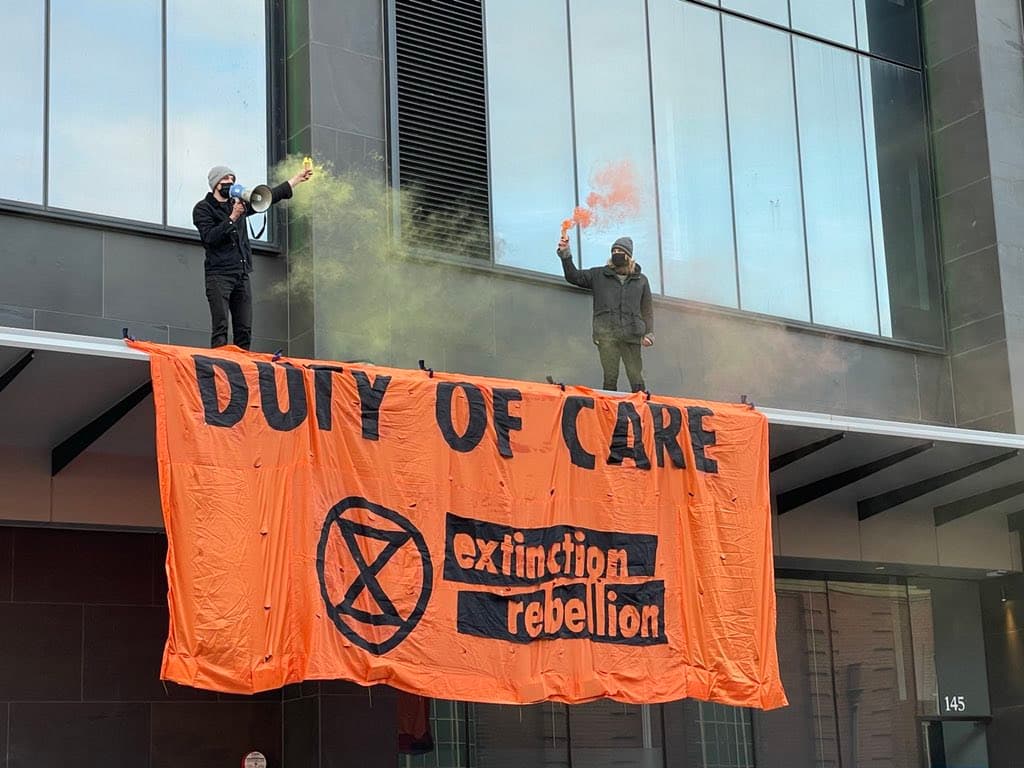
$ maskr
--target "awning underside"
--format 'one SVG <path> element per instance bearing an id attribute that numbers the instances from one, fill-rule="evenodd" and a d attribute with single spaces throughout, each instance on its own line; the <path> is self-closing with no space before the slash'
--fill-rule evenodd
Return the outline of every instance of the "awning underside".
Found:
<path id="1" fill-rule="evenodd" d="M 783 527 L 787 518 L 827 513 L 860 523 L 904 517 L 920 521 L 928 516 L 937 530 L 977 515 L 1005 520 L 1005 533 L 1014 534 L 1024 527 L 1024 436 L 765 408 L 771 427 L 771 488 L 776 512 Z M 0 444 L 6 452 L 49 453 L 49 472 L 53 478 L 87 454 L 141 459 L 151 466 L 155 485 L 154 421 L 147 357 L 117 340 L 0 327 Z"/>

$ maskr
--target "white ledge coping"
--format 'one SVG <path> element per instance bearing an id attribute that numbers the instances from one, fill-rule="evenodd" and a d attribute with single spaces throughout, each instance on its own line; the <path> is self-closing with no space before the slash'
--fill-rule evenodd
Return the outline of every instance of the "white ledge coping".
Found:
<path id="1" fill-rule="evenodd" d="M 943 442 L 996 447 L 1024 451 L 1024 435 L 967 429 L 955 427 L 854 417 L 850 416 L 770 408 L 758 408 L 773 425 L 798 427 Z M 130 347 L 122 340 L 35 330 L 0 327 L 0 347 L 6 347 L 116 358 L 147 363 L 150 357 L 145 353 Z"/>
<path id="2" fill-rule="evenodd" d="M 123 340 L 36 330 L 0 327 L 0 346 L 19 348 L 27 350 L 58 352 L 125 359 L 148 362 L 149 357 L 146 353 L 130 348 Z"/>

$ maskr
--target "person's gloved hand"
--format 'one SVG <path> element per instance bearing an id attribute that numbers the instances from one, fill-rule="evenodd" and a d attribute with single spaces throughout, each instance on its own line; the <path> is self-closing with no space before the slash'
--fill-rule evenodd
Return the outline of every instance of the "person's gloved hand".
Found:
<path id="1" fill-rule="evenodd" d="M 569 245 L 569 239 L 568 235 L 563 235 L 558 242 L 557 253 L 560 258 L 569 258 L 570 254 Z"/>
<path id="2" fill-rule="evenodd" d="M 647 347 L 652 347 L 654 344 L 654 334 L 646 334 L 642 339 L 642 346 Z"/>
<path id="3" fill-rule="evenodd" d="M 313 168 L 308 169 L 303 169 L 293 176 L 289 181 L 290 186 L 294 189 L 298 185 L 307 181 L 313 176 Z"/>

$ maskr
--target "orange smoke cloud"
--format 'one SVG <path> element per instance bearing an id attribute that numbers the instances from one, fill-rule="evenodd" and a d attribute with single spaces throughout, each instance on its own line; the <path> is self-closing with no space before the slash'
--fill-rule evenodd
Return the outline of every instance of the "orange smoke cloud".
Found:
<path id="1" fill-rule="evenodd" d="M 562 225 L 562 235 L 564 236 L 573 225 L 578 225 L 582 228 L 586 228 L 592 223 L 593 215 L 590 209 L 583 207 L 576 207 L 571 218 L 563 220 Z"/>
<path id="2" fill-rule="evenodd" d="M 636 172 L 631 163 L 626 160 L 599 168 L 591 177 L 590 184 L 592 190 L 586 198 L 586 206 L 577 207 L 570 218 L 562 221 L 562 236 L 564 237 L 572 226 L 586 228 L 592 225 L 602 226 L 635 217 L 639 214 L 641 197 Z"/>

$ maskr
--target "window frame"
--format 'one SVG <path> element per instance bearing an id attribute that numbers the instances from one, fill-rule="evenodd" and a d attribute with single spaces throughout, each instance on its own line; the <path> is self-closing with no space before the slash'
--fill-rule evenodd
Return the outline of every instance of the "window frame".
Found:
<path id="1" fill-rule="evenodd" d="M 202 242 L 194 229 L 49 206 L 50 119 L 51 1 L 45 0 L 44 7 L 43 128 L 42 187 L 42 203 L 33 203 L 0 198 L 0 213 L 87 226 L 103 230 L 162 237 L 169 240 L 193 244 Z M 284 20 L 282 0 L 263 0 L 265 17 L 266 87 L 267 111 L 266 132 L 268 169 L 285 156 L 286 129 L 273 116 L 284 113 L 280 108 L 285 100 L 283 63 L 277 54 L 284 50 Z M 161 205 L 163 222 L 167 220 L 168 117 L 167 112 L 167 0 L 161 0 L 161 136 L 162 154 Z M 269 255 L 281 255 L 286 241 L 284 232 L 285 218 L 276 211 L 271 211 L 271 237 L 266 241 L 252 240 L 253 252 Z"/>
<path id="2" fill-rule="evenodd" d="M 945 284 L 937 204 L 935 171 L 931 133 L 931 119 L 923 59 L 918 67 L 817 35 L 792 29 L 789 25 L 775 23 L 720 6 L 716 0 L 676 0 L 713 9 L 725 16 L 731 16 L 784 32 L 793 37 L 805 38 L 850 52 L 861 58 L 885 62 L 921 75 L 924 101 L 923 127 L 928 137 L 928 170 L 930 175 L 931 203 L 935 214 L 932 218 L 932 234 L 937 250 L 935 255 L 940 291 L 939 297 L 942 338 L 941 346 L 917 341 L 900 339 L 807 321 L 780 317 L 759 312 L 716 305 L 699 301 L 669 296 L 662 292 L 655 293 L 652 298 L 656 306 L 707 313 L 832 338 L 838 338 L 887 348 L 935 354 L 949 354 L 948 312 L 942 288 Z M 396 0 L 385 0 L 385 44 L 387 177 L 393 189 L 398 189 L 401 157 L 398 129 L 398 88 L 397 77 Z M 569 291 L 578 290 L 566 284 L 560 275 L 499 264 L 495 259 L 493 243 L 493 213 L 491 217 L 492 240 L 489 260 L 475 259 L 429 249 L 417 249 L 410 254 L 411 258 L 427 263 L 440 263 L 494 276 L 557 286 Z M 395 208 L 391 213 L 392 237 L 400 237 L 400 212 Z M 920 47 L 922 30 L 918 23 L 917 34 Z M 655 166 L 656 197 L 659 179 Z M 659 220 L 658 228 L 659 243 L 661 236 L 661 224 Z M 484 29 L 484 46 L 486 52 L 486 29 Z M 481 0 L 485 7 L 484 16 L 486 20 L 486 0 Z M 659 257 L 658 270 L 663 268 Z M 485 88 L 487 87 L 485 58 Z M 488 161 L 488 175 L 490 180 L 490 165 Z"/>

